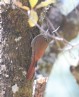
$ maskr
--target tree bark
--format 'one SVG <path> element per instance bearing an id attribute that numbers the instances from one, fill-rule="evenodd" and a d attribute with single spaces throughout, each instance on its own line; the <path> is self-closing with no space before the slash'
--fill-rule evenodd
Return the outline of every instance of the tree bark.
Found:
<path id="1" fill-rule="evenodd" d="M 5 65 L 6 67 L 5 73 L 1 74 L 3 77 L 2 81 L 3 79 L 3 84 L 5 84 L 4 89 L 3 89 L 5 92 L 3 97 L 32 97 L 32 84 L 33 80 L 29 81 L 27 81 L 26 76 L 26 71 L 27 71 L 29 66 L 31 62 L 31 41 L 33 38 L 34 37 L 39 33 L 39 31 L 36 27 L 32 28 L 30 28 L 27 21 L 28 21 L 28 20 L 27 16 L 22 13 L 21 11 L 16 9 L 14 10 L 10 8 L 8 8 L 6 12 L 6 10 L 3 11 L 1 16 L 2 18 L 2 26 L 3 30 L 2 35 L 2 39 L 1 43 L 3 44 L 4 41 L 4 43 L 2 51 L 3 52 L 1 65 Z M 13 89 L 12 91 L 12 88 L 16 83 L 18 87 L 19 88 L 17 92 L 14 93 Z"/>

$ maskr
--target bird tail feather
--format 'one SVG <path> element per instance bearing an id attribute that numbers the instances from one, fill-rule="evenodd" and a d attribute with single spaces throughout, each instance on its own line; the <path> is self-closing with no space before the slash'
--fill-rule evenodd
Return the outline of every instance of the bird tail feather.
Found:
<path id="1" fill-rule="evenodd" d="M 37 62 L 34 61 L 31 63 L 26 76 L 27 80 L 31 80 L 32 79 L 35 72 L 35 63 Z"/>

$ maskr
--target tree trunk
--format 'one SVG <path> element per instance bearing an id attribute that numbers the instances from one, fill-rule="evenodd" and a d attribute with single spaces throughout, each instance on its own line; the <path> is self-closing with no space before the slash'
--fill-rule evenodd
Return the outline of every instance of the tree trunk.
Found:
<path id="1" fill-rule="evenodd" d="M 2 80 L 2 87 L 0 84 L 1 88 L 1 93 L 3 93 L 1 97 L 32 97 L 32 84 L 33 80 L 31 81 L 27 81 L 26 76 L 26 72 L 28 69 L 29 65 L 31 62 L 31 41 L 35 35 L 36 36 L 39 33 L 38 29 L 36 27 L 32 28 L 29 27 L 28 24 L 27 16 L 22 13 L 21 11 L 16 9 L 14 10 L 10 8 L 8 8 L 7 11 L 5 10 L 1 13 L 2 23 L 0 26 L 4 29 L 3 30 L 0 35 L 0 47 L 3 47 L 1 48 L 0 49 L 2 52 L 2 56 L 0 56 L 1 57 L 0 66 L 4 66 L 5 67 L 4 70 L 1 71 L 1 76 L 0 83 Z M 14 90 L 13 88 L 14 86 Z M 16 86 L 18 87 L 15 87 Z"/>

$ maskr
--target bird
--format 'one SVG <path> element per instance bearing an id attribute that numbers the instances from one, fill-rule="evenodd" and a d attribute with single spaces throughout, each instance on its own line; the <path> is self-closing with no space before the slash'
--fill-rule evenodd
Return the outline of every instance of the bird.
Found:
<path id="1" fill-rule="evenodd" d="M 32 56 L 31 63 L 27 72 L 26 78 L 27 80 L 31 80 L 32 79 L 35 72 L 35 66 L 36 66 L 39 59 L 43 56 L 46 49 L 48 45 L 52 39 L 53 38 L 47 37 L 43 34 L 40 34 L 38 35 L 33 39 L 31 43 L 32 51 Z"/>

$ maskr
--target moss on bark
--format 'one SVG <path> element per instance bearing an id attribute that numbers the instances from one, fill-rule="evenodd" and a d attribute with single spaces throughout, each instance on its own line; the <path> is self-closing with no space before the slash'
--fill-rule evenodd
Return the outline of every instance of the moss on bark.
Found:
<path id="1" fill-rule="evenodd" d="M 28 69 L 29 66 L 31 62 L 31 41 L 38 33 L 39 35 L 39 31 L 35 26 L 34 28 L 30 28 L 27 21 L 28 21 L 28 20 L 27 16 L 23 14 L 20 10 L 16 9 L 14 10 L 10 8 L 8 10 L 3 12 L 2 15 L 3 24 L 2 24 L 4 31 L 2 37 L 3 35 L 3 41 L 5 41 L 5 44 L 3 48 L 3 54 L 4 52 L 3 59 L 3 64 L 5 64 L 7 68 L 7 71 L 6 71 L 9 76 L 7 79 L 5 78 L 6 83 L 6 87 L 5 87 L 7 90 L 4 91 L 6 92 L 4 97 L 32 97 L 32 86 L 33 80 L 31 81 L 27 81 L 26 76 L 26 74 L 25 74 Z M 12 92 L 12 88 L 11 87 L 15 84 L 17 84 L 19 88 L 18 93 L 17 91 L 14 95 Z M 6 91 L 8 90 L 9 88 L 9 91 Z"/>

